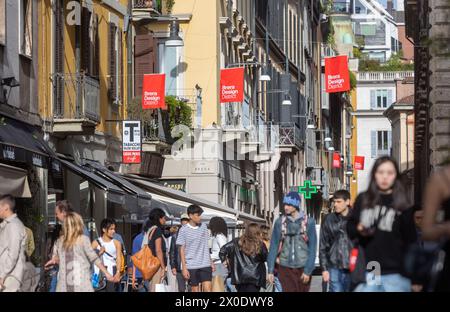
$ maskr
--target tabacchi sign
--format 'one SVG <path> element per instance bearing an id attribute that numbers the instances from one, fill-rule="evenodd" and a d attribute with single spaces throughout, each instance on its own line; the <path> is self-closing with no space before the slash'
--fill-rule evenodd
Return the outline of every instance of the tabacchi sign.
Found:
<path id="1" fill-rule="evenodd" d="M 141 121 L 123 121 L 123 157 L 122 162 L 125 164 L 137 164 L 141 163 Z"/>
<path id="2" fill-rule="evenodd" d="M 143 83 L 142 106 L 143 109 L 154 109 L 159 108 L 166 109 L 165 100 L 165 74 L 145 74 L 143 78 Z"/>
<path id="3" fill-rule="evenodd" d="M 244 90 L 244 67 L 237 68 L 223 69 L 221 70 L 220 85 L 220 103 L 237 102 L 242 102 L 244 98 L 243 92 Z"/>
<path id="4" fill-rule="evenodd" d="M 350 91 L 350 84 L 348 64 L 348 57 L 344 55 L 340 56 L 325 58 L 325 69 L 326 93 L 342 92 Z"/>

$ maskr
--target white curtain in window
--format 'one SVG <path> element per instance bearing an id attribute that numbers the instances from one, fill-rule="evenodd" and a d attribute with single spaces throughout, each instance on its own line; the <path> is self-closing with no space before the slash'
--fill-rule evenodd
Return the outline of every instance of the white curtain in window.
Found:
<path id="1" fill-rule="evenodd" d="M 0 0 L 0 44 L 5 44 L 6 42 L 6 22 L 5 13 L 6 9 L 5 0 Z"/>

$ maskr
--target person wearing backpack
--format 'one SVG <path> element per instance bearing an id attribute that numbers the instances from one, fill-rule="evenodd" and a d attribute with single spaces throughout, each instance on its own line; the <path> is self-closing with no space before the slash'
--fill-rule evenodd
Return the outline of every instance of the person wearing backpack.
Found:
<path id="1" fill-rule="evenodd" d="M 268 265 L 268 279 L 270 283 L 274 283 L 274 270 L 277 257 L 279 257 L 278 276 L 284 292 L 308 292 L 311 284 L 311 275 L 314 269 L 317 246 L 317 239 L 314 219 L 308 217 L 304 211 L 300 211 L 300 195 L 296 192 L 289 192 L 283 200 L 285 214 L 275 221 L 271 239 L 269 254 L 267 259 Z"/>
<path id="2" fill-rule="evenodd" d="M 122 248 L 121 243 L 113 238 L 115 233 L 116 223 L 113 219 L 107 218 L 101 221 L 102 236 L 97 239 L 92 243 L 92 247 L 94 250 L 98 250 L 98 253 L 102 260 L 104 265 L 108 271 L 115 279 L 120 280 L 121 276 L 121 268 L 123 259 Z M 115 283 L 107 282 L 105 290 L 107 292 L 118 292 L 120 289 L 120 283 Z"/>
<path id="3" fill-rule="evenodd" d="M 349 266 L 350 255 L 353 245 L 347 234 L 347 225 L 348 215 L 350 211 L 350 193 L 346 190 L 337 190 L 333 196 L 334 212 L 327 216 L 321 227 L 320 238 L 319 256 L 322 272 L 323 282 L 329 283 L 329 292 L 349 292 L 351 285 Z"/>

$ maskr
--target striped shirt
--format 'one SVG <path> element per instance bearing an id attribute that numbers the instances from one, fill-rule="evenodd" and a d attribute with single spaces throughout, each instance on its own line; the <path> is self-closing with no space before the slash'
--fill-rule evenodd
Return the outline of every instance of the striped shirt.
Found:
<path id="1" fill-rule="evenodd" d="M 186 263 L 187 269 L 197 269 L 209 267 L 211 266 L 211 261 L 208 243 L 210 236 L 206 224 L 202 224 L 199 226 L 194 227 L 189 224 L 186 224 L 180 228 L 177 239 L 176 244 L 179 246 L 185 246 L 185 251 Z"/>

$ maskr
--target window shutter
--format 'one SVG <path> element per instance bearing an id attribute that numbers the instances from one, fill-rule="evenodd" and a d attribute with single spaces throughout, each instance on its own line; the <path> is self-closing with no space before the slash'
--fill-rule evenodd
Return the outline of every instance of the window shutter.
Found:
<path id="1" fill-rule="evenodd" d="M 54 99 L 54 115 L 60 117 L 64 117 L 64 59 L 64 22 L 63 5 L 62 0 L 57 0 L 55 3 L 55 28 L 54 63 L 55 69 L 54 84 L 55 88 L 54 90 L 55 94 Z"/>
<path id="2" fill-rule="evenodd" d="M 376 92 L 375 90 L 371 90 L 370 93 L 370 107 L 371 109 L 375 109 L 377 105 L 376 104 Z"/>
<path id="3" fill-rule="evenodd" d="M 81 28 L 81 70 L 88 74 L 91 74 L 90 68 L 91 52 L 91 43 L 90 32 L 91 16 L 91 12 L 89 12 L 88 8 L 82 7 Z"/>
<path id="4" fill-rule="evenodd" d="M 371 131 L 371 154 L 372 158 L 376 158 L 377 156 L 377 131 Z"/>
<path id="5" fill-rule="evenodd" d="M 116 100 L 117 95 L 116 74 L 117 76 L 116 67 L 116 54 L 115 45 L 116 31 L 116 27 L 113 23 L 109 23 L 109 73 L 110 77 L 109 82 L 109 92 L 111 103 L 115 104 L 114 103 Z"/>
<path id="6" fill-rule="evenodd" d="M 146 74 L 156 73 L 157 47 L 157 41 L 152 34 L 143 34 L 141 35 L 135 35 L 135 51 L 134 55 L 135 67 L 135 96 L 142 96 L 143 75 Z"/>
<path id="7" fill-rule="evenodd" d="M 387 107 L 390 107 L 393 103 L 393 92 L 392 90 L 388 90 L 387 93 Z"/>
<path id="8" fill-rule="evenodd" d="M 123 63 L 124 65 L 123 58 L 123 53 L 122 36 L 122 32 L 119 28 L 118 37 L 118 72 L 119 90 L 118 88 L 119 93 L 118 97 L 121 104 L 123 104 L 124 100 L 123 87 Z"/>
<path id="9" fill-rule="evenodd" d="M 93 18 L 93 36 L 92 40 L 93 44 L 92 71 L 92 76 L 97 77 L 98 79 L 99 73 L 99 48 L 100 44 L 98 30 L 98 15 L 94 13 Z"/>

